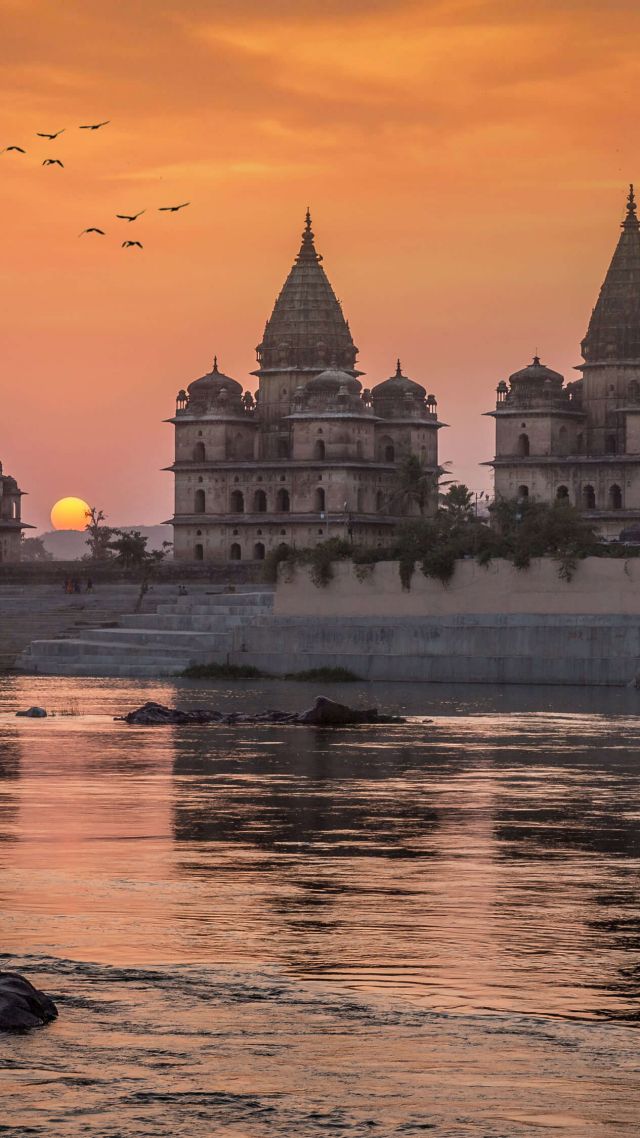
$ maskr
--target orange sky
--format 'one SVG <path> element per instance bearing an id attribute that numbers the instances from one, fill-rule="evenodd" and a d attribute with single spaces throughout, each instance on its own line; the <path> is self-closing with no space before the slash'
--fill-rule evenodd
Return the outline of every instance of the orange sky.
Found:
<path id="1" fill-rule="evenodd" d="M 492 455 L 492 421 L 479 417 L 494 404 L 496 382 L 527 362 L 537 347 L 544 361 L 569 377 L 615 241 L 629 181 L 640 178 L 636 105 L 640 91 L 640 7 L 635 0 L 260 0 L 0 0 L 1 145 L 22 144 L 29 153 L 0 155 L 2 406 L 0 457 L 26 490 L 25 519 L 47 529 L 49 508 L 62 495 L 78 495 L 103 509 L 113 524 L 154 523 L 172 514 L 172 478 L 159 470 L 172 460 L 172 429 L 161 422 L 172 413 L 177 389 L 209 369 L 215 351 L 224 370 L 244 382 L 255 364 L 254 348 L 297 248 L 307 202 L 326 268 L 351 324 L 368 386 L 390 374 L 399 353 L 406 372 L 436 394 L 448 430 L 441 433 L 441 458 L 474 489 L 488 484 L 479 462 Z M 155 206 L 190 199 L 193 204 L 180 214 L 157 214 Z M 148 209 L 136 226 L 114 221 L 114 213 Z M 112 119 L 101 132 L 78 131 L 78 123 Z M 67 132 L 51 144 L 34 135 L 65 126 Z M 90 224 L 107 229 L 106 238 L 76 236 Z M 119 249 L 123 237 L 142 239 L 144 251 Z M 45 156 L 61 157 L 66 168 L 40 166 Z"/>

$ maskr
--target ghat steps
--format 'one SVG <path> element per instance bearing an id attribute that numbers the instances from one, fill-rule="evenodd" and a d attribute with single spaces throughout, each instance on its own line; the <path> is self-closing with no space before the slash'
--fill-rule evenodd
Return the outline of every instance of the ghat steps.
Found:
<path id="1" fill-rule="evenodd" d="M 195 592 L 156 604 L 153 612 L 131 613 L 120 616 L 116 627 L 95 627 L 62 638 L 34 640 L 18 659 L 16 666 L 21 672 L 57 675 L 119 676 L 148 677 L 179 674 L 190 665 L 224 661 L 238 644 L 243 628 L 255 628 L 269 620 L 273 605 L 273 592 L 265 589 L 231 593 Z"/>

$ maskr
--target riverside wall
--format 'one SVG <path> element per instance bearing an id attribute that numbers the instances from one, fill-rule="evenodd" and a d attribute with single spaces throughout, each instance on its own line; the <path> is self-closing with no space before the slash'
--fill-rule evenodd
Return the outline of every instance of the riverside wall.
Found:
<path id="1" fill-rule="evenodd" d="M 281 673 L 325 666 L 344 666 L 363 679 L 393 681 L 606 685 L 628 685 L 640 671 L 640 561 L 589 559 L 580 563 L 571 583 L 560 580 L 556 563 L 547 559 L 534 562 L 528 570 L 517 570 L 509 563 L 498 560 L 485 569 L 469 561 L 459 563 L 452 581 L 446 586 L 415 572 L 410 591 L 402 590 L 396 563 L 380 563 L 361 582 L 349 563 L 337 563 L 333 581 L 325 588 L 316 588 L 304 567 L 281 575 L 275 595 L 275 616 L 271 626 L 247 628 L 237 633 L 231 663 L 250 663 L 267 671 Z"/>

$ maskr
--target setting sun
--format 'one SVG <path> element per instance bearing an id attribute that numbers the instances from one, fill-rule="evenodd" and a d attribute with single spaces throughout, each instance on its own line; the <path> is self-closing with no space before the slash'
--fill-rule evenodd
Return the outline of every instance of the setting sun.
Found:
<path id="1" fill-rule="evenodd" d="M 57 501 L 52 508 L 50 517 L 52 526 L 56 530 L 84 530 L 87 520 L 86 516 L 89 510 L 88 504 L 82 499 L 75 497 L 66 497 Z"/>

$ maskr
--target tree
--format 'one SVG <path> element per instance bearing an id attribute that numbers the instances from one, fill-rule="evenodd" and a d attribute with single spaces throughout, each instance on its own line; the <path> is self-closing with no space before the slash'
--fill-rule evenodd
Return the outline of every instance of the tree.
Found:
<path id="1" fill-rule="evenodd" d="M 396 472 L 396 485 L 391 495 L 391 508 L 405 514 L 409 513 L 412 507 L 417 507 L 420 517 L 424 516 L 436 491 L 437 479 L 432 468 L 427 467 L 416 454 L 408 453 L 401 459 Z"/>
<path id="2" fill-rule="evenodd" d="M 104 524 L 106 515 L 101 510 L 91 506 L 86 514 L 87 522 L 85 529 L 87 536 L 86 542 L 89 547 L 89 558 L 95 561 L 104 561 L 111 558 L 110 544 L 114 531 Z"/>
<path id="3" fill-rule="evenodd" d="M 454 522 L 468 522 L 473 520 L 475 516 L 474 501 L 474 495 L 464 484 L 453 483 L 445 494 L 440 494 L 440 512 Z"/>
<path id="4" fill-rule="evenodd" d="M 124 568 L 129 569 L 148 569 L 163 560 L 173 544 L 164 540 L 161 549 L 147 551 L 148 537 L 137 530 L 129 530 L 113 529 L 109 548 L 115 553 L 116 562 Z"/>
<path id="5" fill-rule="evenodd" d="M 31 537 L 27 538 L 23 537 L 21 544 L 21 560 L 28 562 L 32 562 L 36 561 L 43 562 L 53 560 L 53 554 L 47 551 L 42 537 Z"/>

